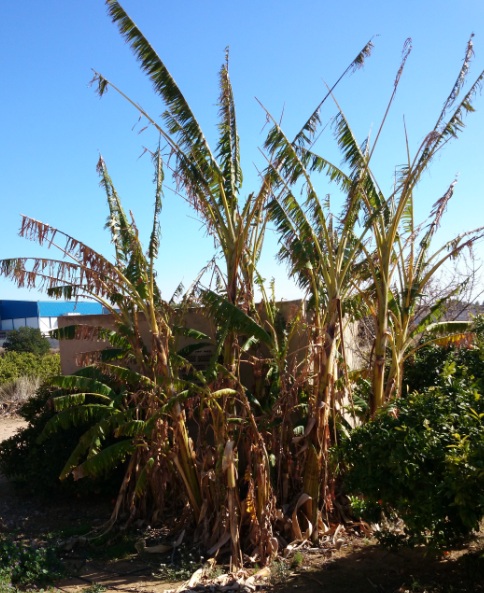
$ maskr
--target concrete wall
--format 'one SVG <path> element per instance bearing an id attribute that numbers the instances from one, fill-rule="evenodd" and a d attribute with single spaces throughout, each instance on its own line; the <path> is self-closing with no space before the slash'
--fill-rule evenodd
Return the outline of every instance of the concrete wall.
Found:
<path id="1" fill-rule="evenodd" d="M 82 359 L 84 353 L 95 352 L 105 349 L 110 346 L 106 340 L 84 339 L 64 339 L 59 341 L 61 360 L 61 370 L 64 375 L 72 374 L 84 365 Z M 75 325 L 86 328 L 99 327 L 110 330 L 115 329 L 115 323 L 111 315 L 101 314 L 103 315 L 83 315 L 76 318 L 72 316 L 58 317 L 59 328 Z M 212 337 L 215 336 L 215 325 L 199 311 L 188 311 L 184 317 L 186 327 L 194 328 Z M 198 350 L 191 358 L 196 367 L 200 367 L 207 363 L 214 347 Z M 151 338 L 148 324 L 141 318 L 139 325 L 142 338 L 146 345 L 150 350 Z M 175 347 L 179 349 L 195 341 L 179 336 Z"/>
<path id="2" fill-rule="evenodd" d="M 82 358 L 84 353 L 101 351 L 109 346 L 109 342 L 95 339 L 76 339 L 68 340 L 64 339 L 59 342 L 61 361 L 61 369 L 63 374 L 71 374 L 83 367 Z M 191 354 L 189 359 L 196 368 L 204 368 L 209 361 L 214 350 L 216 329 L 215 324 L 199 309 L 194 309 L 184 313 L 184 326 L 195 329 L 202 332 L 211 338 L 212 344 L 204 347 Z M 101 327 L 107 329 L 115 329 L 114 319 L 109 315 L 83 315 L 78 317 L 68 316 L 58 317 L 58 324 L 59 328 L 75 325 L 87 328 L 94 327 Z M 304 328 L 304 324 L 301 324 L 301 331 L 295 332 L 291 342 L 290 351 L 293 357 L 303 358 L 307 348 L 307 338 Z M 283 302 L 281 308 L 285 319 L 290 320 L 297 312 L 301 305 L 300 301 Z M 148 324 L 141 319 L 140 328 L 142 338 L 149 349 L 151 340 Z M 180 349 L 196 341 L 181 336 L 176 338 L 176 350 Z M 242 363 L 241 373 L 248 382 L 252 373 L 252 367 L 246 363 Z"/>
<path id="3" fill-rule="evenodd" d="M 84 352 L 95 352 L 105 349 L 109 346 L 108 342 L 95 339 L 63 339 L 59 341 L 59 346 L 61 362 L 61 370 L 62 374 L 67 375 L 73 374 L 83 366 L 81 359 Z M 78 325 L 88 327 L 102 327 L 106 329 L 115 329 L 114 319 L 109 315 L 84 315 L 82 316 L 63 316 L 58 318 L 58 325 L 59 329 L 74 325 Z"/>
<path id="4" fill-rule="evenodd" d="M 296 315 L 300 315 L 300 322 L 290 339 L 288 364 L 289 368 L 295 368 L 297 364 L 304 360 L 307 354 L 309 339 L 307 331 L 307 320 L 304 302 L 298 300 L 279 303 L 280 310 L 288 326 Z M 100 351 L 110 346 L 107 341 L 91 339 L 59 340 L 62 374 L 72 374 L 84 365 L 82 361 L 83 353 Z M 184 314 L 184 326 L 195 329 L 204 333 L 211 338 L 211 343 L 199 349 L 188 357 L 190 361 L 196 368 L 203 369 L 209 363 L 215 347 L 215 324 L 199 309 L 193 309 Z M 83 315 L 77 318 L 69 316 L 58 318 L 59 328 L 75 324 L 81 325 L 87 328 L 92 327 L 102 327 L 108 329 L 115 329 L 113 318 L 109 315 Z M 252 391 L 256 392 L 255 385 L 258 379 L 258 374 L 247 357 L 241 361 L 240 372 L 242 383 Z M 352 325 L 345 330 L 345 343 L 347 362 L 350 368 L 355 368 L 359 361 L 356 349 L 351 346 L 355 343 Z M 148 324 L 141 319 L 140 330 L 145 344 L 150 348 L 151 340 Z M 176 337 L 176 350 L 195 342 L 185 337 Z M 268 357 L 268 353 L 264 345 L 256 345 L 256 354 L 262 358 Z"/>

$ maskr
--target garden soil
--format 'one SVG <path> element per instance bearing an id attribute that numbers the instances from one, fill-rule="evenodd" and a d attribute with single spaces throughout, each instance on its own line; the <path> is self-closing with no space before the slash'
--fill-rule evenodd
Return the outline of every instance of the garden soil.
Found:
<path id="1" fill-rule="evenodd" d="M 464 549 L 450 551 L 441 558 L 427 557 L 421 549 L 392 551 L 381 548 L 372 538 L 348 528 L 344 533 L 340 528 L 338 538 L 328 537 L 320 550 L 304 547 L 285 562 L 274 562 L 268 570 L 264 570 L 243 589 L 231 580 L 227 567 L 222 566 L 192 585 L 192 592 L 209 593 L 246 591 L 268 593 L 288 593 L 292 591 L 304 593 L 451 593 L 484 592 L 484 531 Z M 186 589 L 187 585 L 176 579 L 176 571 L 168 572 L 173 578 L 166 578 L 166 571 L 170 564 L 170 554 L 138 553 L 132 543 L 120 553 L 121 559 L 102 559 L 99 555 L 87 553 L 76 537 L 68 537 L 63 543 L 63 558 L 70 576 L 56 583 L 54 591 L 66 593 L 80 593 L 87 590 L 91 593 L 152 593 Z M 4 477 L 0 476 L 0 532 L 21 534 L 25 541 L 42 542 L 48 533 L 77 533 L 85 525 L 100 525 L 109 518 L 112 501 L 100 500 L 39 500 L 30 495 L 18 493 Z M 24 426 L 23 420 L 13 413 L 0 413 L 0 441 L 9 437 Z M 238 575 L 239 584 L 246 581 L 249 573 L 243 572 Z"/>

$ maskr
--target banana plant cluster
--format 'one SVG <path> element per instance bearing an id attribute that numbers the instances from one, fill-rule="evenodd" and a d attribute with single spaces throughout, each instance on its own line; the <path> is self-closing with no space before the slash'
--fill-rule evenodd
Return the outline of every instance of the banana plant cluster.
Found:
<path id="1" fill-rule="evenodd" d="M 266 112 L 271 125 L 264 147 L 267 160 L 259 188 L 243 197 L 239 139 L 227 54 L 220 71 L 218 142 L 213 152 L 197 120 L 167 67 L 117 0 L 105 0 L 109 13 L 166 107 L 160 122 L 97 71 L 94 78 L 101 96 L 110 86 L 129 102 L 160 134 L 160 146 L 153 155 L 155 171 L 155 205 L 147 252 L 143 248 L 134 219 L 127 217 L 102 157 L 97 165 L 109 210 L 107 225 L 115 251 L 113 261 L 59 230 L 24 216 L 20 235 L 61 252 L 61 258 L 20 258 L 0 261 L 0 274 L 12 278 L 19 286 L 43 288 L 55 298 L 93 298 L 112 315 L 114 330 L 77 326 L 63 329 L 59 336 L 107 340 L 111 347 L 82 355 L 88 367 L 75 376 L 56 379 L 56 385 L 67 394 L 54 399 L 58 413 L 47 425 L 43 436 L 87 418 L 92 424 L 67 461 L 61 477 L 95 475 L 123 461 L 127 467 L 112 519 L 143 517 L 156 521 L 175 508 L 188 507 L 195 532 L 210 555 L 228 549 L 234 567 L 243 564 L 245 555 L 264 564 L 293 538 L 309 537 L 316 543 L 332 508 L 334 482 L 328 449 L 335 444 L 338 419 L 351 392 L 344 338 L 348 324 L 362 317 L 370 318 L 373 329 L 369 367 L 361 370 L 371 377 L 370 411 L 373 416 L 392 397 L 402 395 L 402 366 L 420 344 L 457 330 L 437 322 L 446 298 L 437 301 L 424 316 L 418 313 L 421 296 L 443 265 L 483 236 L 481 228 L 459 236 L 432 252 L 431 244 L 455 184 L 436 202 L 425 226 L 414 222 L 413 195 L 417 184 L 439 150 L 463 128 L 463 114 L 472 110 L 472 100 L 484 76 L 483 72 L 460 100 L 473 50 L 470 39 L 463 66 L 435 126 L 413 157 L 407 140 L 408 163 L 402 168 L 389 197 L 384 195 L 371 169 L 372 159 L 411 48 L 408 41 L 389 102 L 374 142 L 358 142 L 333 93 L 340 80 L 362 65 L 373 47 L 370 41 L 344 71 L 292 140 L 286 136 L 280 124 Z M 164 174 L 168 166 L 179 191 L 191 202 L 222 255 L 218 291 L 200 287 L 180 303 L 164 298 L 156 280 Z M 286 316 L 256 271 L 269 220 L 279 234 L 279 257 L 307 297 Z M 328 102 L 336 105 L 338 113 L 333 119 L 334 136 L 344 158 L 339 167 L 313 150 L 322 128 L 322 108 Z M 216 324 L 216 335 L 207 336 L 183 326 L 184 305 L 201 306 Z M 209 340 L 215 349 L 206 371 L 195 370 L 186 355 Z M 329 196 L 330 189 L 343 198 L 338 213 L 333 210 Z M 243 385 L 241 368 L 251 367 L 253 386 Z M 189 348 L 179 349 L 180 334 L 193 340 Z M 295 352 L 291 348 L 303 336 L 304 345 Z M 255 303 L 256 287 L 262 295 L 262 303 Z M 317 189 L 324 180 L 324 195 Z"/>

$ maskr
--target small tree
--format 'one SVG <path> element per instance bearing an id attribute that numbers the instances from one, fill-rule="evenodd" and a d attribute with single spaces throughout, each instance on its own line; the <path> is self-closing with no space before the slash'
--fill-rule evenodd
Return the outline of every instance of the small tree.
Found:
<path id="1" fill-rule="evenodd" d="M 39 328 L 25 327 L 21 327 L 17 330 L 14 330 L 9 333 L 4 343 L 4 348 L 6 351 L 23 352 L 29 352 L 39 356 L 44 355 L 49 351 L 50 347 L 49 341 L 41 332 Z"/>

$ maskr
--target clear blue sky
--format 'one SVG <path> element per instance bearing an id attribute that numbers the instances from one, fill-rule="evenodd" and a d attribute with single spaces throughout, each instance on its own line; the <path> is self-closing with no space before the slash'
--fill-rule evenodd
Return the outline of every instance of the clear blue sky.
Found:
<path id="1" fill-rule="evenodd" d="M 231 50 L 230 68 L 237 104 L 247 194 L 257 188 L 256 168 L 265 166 L 259 150 L 264 138 L 265 116 L 255 96 L 278 118 L 283 114 L 283 128 L 292 136 L 325 93 L 324 82 L 332 83 L 374 34 L 375 51 L 365 68 L 346 80 L 335 93 L 360 139 L 378 125 L 390 94 L 405 38 L 412 37 L 413 45 L 388 127 L 374 161 L 382 185 L 390 188 L 395 166 L 403 162 L 404 146 L 402 118 L 405 114 L 412 148 L 416 148 L 433 125 L 459 69 L 469 35 L 474 32 L 475 55 L 471 79 L 484 68 L 484 3 L 480 0 L 410 0 L 402 2 L 376 0 L 327 2 L 312 0 L 221 0 L 168 2 L 164 0 L 125 0 L 122 4 L 149 39 L 177 81 L 210 139 L 215 139 L 217 76 L 227 45 Z M 0 258 L 41 254 L 37 246 L 17 236 L 21 212 L 53 225 L 109 254 L 109 237 L 103 229 L 107 211 L 95 168 L 99 153 L 103 155 L 127 210 L 131 208 L 145 237 L 153 203 L 152 170 L 148 157 L 139 158 L 145 146 L 153 149 L 158 139 L 150 132 L 140 134 L 137 113 L 112 91 L 100 100 L 89 86 L 93 67 L 124 90 L 155 116 L 164 110 L 106 12 L 103 0 L 28 0 L 21 2 L 2 2 L 0 70 L 1 74 L 0 198 L 1 210 Z M 442 239 L 484 223 L 482 172 L 484 151 L 484 97 L 475 98 L 476 113 L 467 118 L 467 127 L 460 139 L 445 150 L 423 182 L 416 199 L 422 217 L 459 174 L 459 181 L 441 233 Z M 188 285 L 212 255 L 212 243 L 195 217 L 180 198 L 167 191 L 162 219 L 163 239 L 159 268 L 160 284 L 167 297 L 180 280 Z M 277 296 L 289 298 L 296 294 L 274 262 L 275 242 L 269 239 L 261 270 L 266 277 L 276 276 Z M 18 291 L 11 282 L 0 277 L 0 298 L 44 298 L 34 291 Z M 330 134 L 318 147 L 321 153 L 335 155 Z"/>

